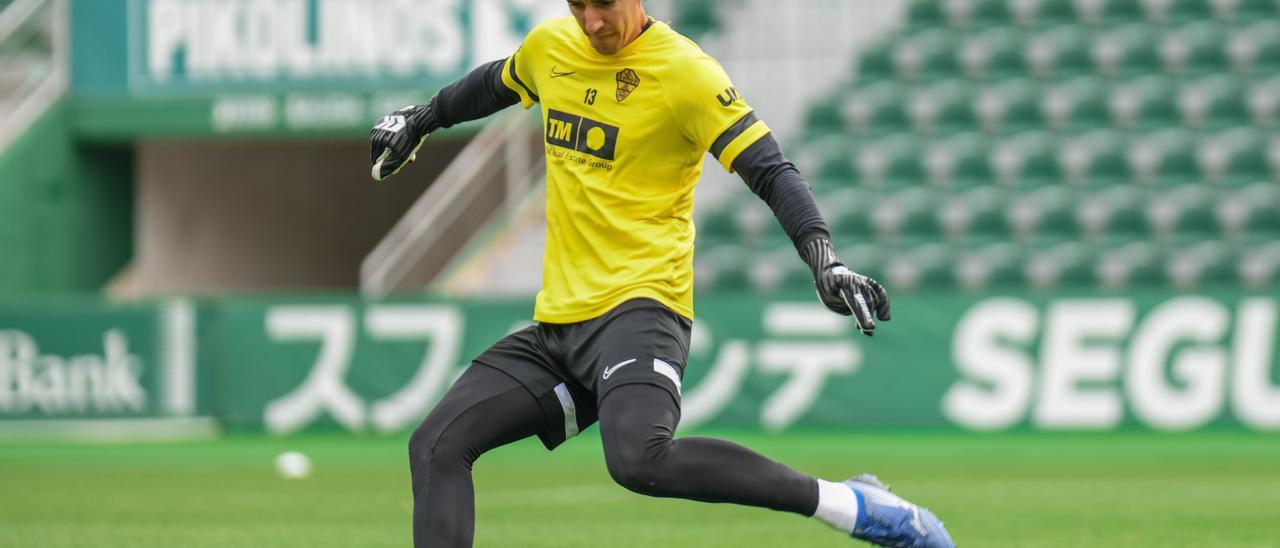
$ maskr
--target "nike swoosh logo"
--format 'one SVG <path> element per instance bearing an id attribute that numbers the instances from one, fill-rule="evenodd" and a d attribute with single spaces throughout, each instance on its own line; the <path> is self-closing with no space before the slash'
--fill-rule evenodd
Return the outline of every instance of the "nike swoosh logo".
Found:
<path id="1" fill-rule="evenodd" d="M 576 73 L 576 71 L 564 72 L 559 72 L 556 66 L 552 66 L 550 78 L 556 78 L 571 75 Z"/>
<path id="2" fill-rule="evenodd" d="M 602 379 L 606 380 L 617 370 L 622 367 L 630 364 L 637 361 L 637 360 L 633 358 L 619 363 L 605 369 L 603 373 Z"/>

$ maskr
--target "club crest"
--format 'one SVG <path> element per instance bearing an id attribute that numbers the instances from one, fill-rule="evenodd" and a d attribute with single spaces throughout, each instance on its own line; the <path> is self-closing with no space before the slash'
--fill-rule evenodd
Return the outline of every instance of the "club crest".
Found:
<path id="1" fill-rule="evenodd" d="M 624 100 L 638 87 L 640 80 L 635 71 L 629 68 L 626 68 L 616 74 L 616 81 L 617 85 L 616 96 L 616 100 L 621 103 Z"/>

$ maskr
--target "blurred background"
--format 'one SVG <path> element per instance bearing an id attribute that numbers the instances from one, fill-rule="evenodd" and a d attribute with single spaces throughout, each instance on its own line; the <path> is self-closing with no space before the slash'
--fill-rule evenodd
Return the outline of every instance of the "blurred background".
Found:
<path id="1" fill-rule="evenodd" d="M 1116 480 L 1100 470 L 1179 454 L 1188 468 L 1137 467 L 1116 507 L 1222 492 L 1219 529 L 1201 538 L 1186 529 L 1157 543 L 1132 536 L 1130 545 L 1276 545 L 1275 508 L 1280 507 L 1280 369 L 1276 352 L 1280 245 L 1280 3 L 1268 0 L 646 0 L 647 11 L 696 41 L 720 62 L 811 184 L 844 261 L 885 283 L 893 298 L 893 319 L 868 340 L 814 299 L 811 275 L 767 208 L 738 178 L 708 161 L 697 191 L 696 326 L 686 375 L 682 429 L 733 433 L 788 453 L 784 430 L 820 446 L 863 439 L 869 456 L 923 487 L 939 477 L 935 457 L 955 453 L 954 473 L 987 487 L 1000 469 L 1057 461 L 1044 475 Z M 426 99 L 479 64 L 508 56 L 538 21 L 569 14 L 561 0 L 0 0 L 0 477 L 32 494 L 59 490 L 48 477 L 71 473 L 50 463 L 88 461 L 90 453 L 157 467 L 209 458 L 232 469 L 299 443 L 346 463 L 377 462 L 393 493 L 389 536 L 317 537 L 300 544 L 404 544 L 407 478 L 401 469 L 402 442 L 473 356 L 531 319 L 545 236 L 542 151 L 537 111 L 509 111 L 434 134 L 406 171 L 382 184 L 369 179 L 368 129 L 384 113 Z M 0 545 L 153 544 L 149 529 L 49 536 L 48 522 L 64 502 L 0 495 Z M 981 546 L 1094 545 L 1103 541 L 1054 520 L 989 522 L 977 511 L 958 527 Z M 482 527 L 481 545 L 599 546 L 601 537 L 496 537 Z M 986 501 L 1041 506 L 1045 477 Z M 930 491 L 941 506 L 984 508 L 953 484 Z M 258 530 L 261 545 L 286 545 L 297 540 L 288 528 Z M 236 537 L 187 532 L 180 546 Z M 1168 506 L 1166 517 L 1189 528 L 1184 510 Z M 642 541 L 647 530 L 622 528 L 618 538 Z M 106 519 L 86 508 L 74 524 Z M 737 525 L 744 539 L 768 538 Z"/>

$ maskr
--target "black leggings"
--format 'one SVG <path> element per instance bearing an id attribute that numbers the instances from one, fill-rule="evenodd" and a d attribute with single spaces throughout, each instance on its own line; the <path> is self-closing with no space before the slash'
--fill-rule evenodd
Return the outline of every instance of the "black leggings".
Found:
<path id="1" fill-rule="evenodd" d="M 748 505 L 812 516 L 817 506 L 816 480 L 731 442 L 703 437 L 672 438 L 679 416 L 679 405 L 666 389 L 646 384 L 627 384 L 614 389 L 604 399 L 599 414 L 604 453 L 609 473 L 619 484 L 639 494 Z M 410 437 L 409 452 L 414 497 L 413 526 L 415 547 L 470 547 L 474 536 L 474 495 L 471 467 L 481 454 L 493 448 L 537 434 L 550 426 L 535 398 L 517 381 L 490 367 L 473 365 L 466 371 Z"/>

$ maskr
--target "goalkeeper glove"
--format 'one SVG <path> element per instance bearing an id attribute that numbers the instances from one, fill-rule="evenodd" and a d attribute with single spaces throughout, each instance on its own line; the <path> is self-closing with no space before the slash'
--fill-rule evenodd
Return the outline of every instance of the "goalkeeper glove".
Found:
<path id="1" fill-rule="evenodd" d="M 406 164 L 414 161 L 418 150 L 430 133 L 439 127 L 434 110 L 434 99 L 422 105 L 409 106 L 380 118 L 370 133 L 371 148 L 372 178 L 381 181 L 399 172 Z"/>
<path id="2" fill-rule="evenodd" d="M 819 237 L 809 241 L 802 249 L 802 256 L 810 266 L 814 276 L 818 297 L 827 308 L 842 315 L 853 315 L 859 331 L 868 336 L 873 335 L 877 319 L 887 322 L 890 318 L 890 307 L 887 293 L 883 286 L 873 279 L 850 270 L 836 257 L 829 239 Z"/>

